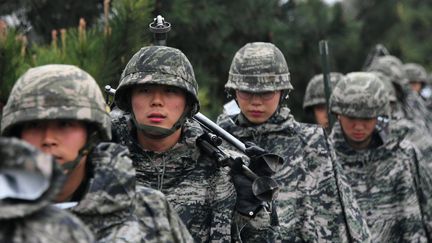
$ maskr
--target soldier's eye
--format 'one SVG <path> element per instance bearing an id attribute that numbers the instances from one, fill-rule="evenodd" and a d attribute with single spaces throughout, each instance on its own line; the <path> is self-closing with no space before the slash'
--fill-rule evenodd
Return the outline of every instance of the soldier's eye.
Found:
<path id="1" fill-rule="evenodd" d="M 138 87 L 136 91 L 139 93 L 149 93 L 150 92 L 150 88 L 146 87 Z"/>
<path id="2" fill-rule="evenodd" d="M 34 121 L 36 122 L 28 122 L 23 125 L 23 129 L 34 129 L 41 128 L 42 126 L 42 122 Z"/>
<path id="3" fill-rule="evenodd" d="M 76 125 L 76 121 L 70 120 L 61 120 L 63 121 L 59 121 L 58 125 L 63 128 L 74 127 Z"/>
<path id="4" fill-rule="evenodd" d="M 165 92 L 170 93 L 172 93 L 177 94 L 181 92 L 182 91 L 178 88 L 174 87 L 167 87 L 166 89 L 165 87 Z"/>

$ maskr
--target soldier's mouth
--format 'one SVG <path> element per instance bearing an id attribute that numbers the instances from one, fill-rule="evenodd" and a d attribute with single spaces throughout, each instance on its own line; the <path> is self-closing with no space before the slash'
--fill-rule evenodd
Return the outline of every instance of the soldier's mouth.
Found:
<path id="1" fill-rule="evenodd" d="M 248 112 L 252 115 L 252 116 L 257 117 L 261 116 L 263 113 L 264 112 L 256 110 L 252 110 Z"/>
<path id="2" fill-rule="evenodd" d="M 355 133 L 354 132 L 353 137 L 357 139 L 361 139 L 364 138 L 365 134 L 363 133 Z"/>
<path id="3" fill-rule="evenodd" d="M 153 122 L 160 122 L 166 118 L 166 116 L 165 116 L 160 113 L 151 113 L 151 114 L 147 116 L 150 121 Z"/>

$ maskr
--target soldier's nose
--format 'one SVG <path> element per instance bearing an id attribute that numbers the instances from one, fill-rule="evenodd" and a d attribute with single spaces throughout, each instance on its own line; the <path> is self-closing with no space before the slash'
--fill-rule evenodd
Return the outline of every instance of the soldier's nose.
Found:
<path id="1" fill-rule="evenodd" d="M 46 127 L 44 130 L 42 143 L 42 147 L 45 149 L 49 149 L 54 146 L 57 146 L 58 144 L 58 140 L 57 140 L 55 131 L 49 127 Z"/>

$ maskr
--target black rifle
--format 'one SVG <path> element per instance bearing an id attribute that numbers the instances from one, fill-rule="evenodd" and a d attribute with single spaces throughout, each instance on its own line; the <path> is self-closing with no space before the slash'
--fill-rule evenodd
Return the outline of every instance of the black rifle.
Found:
<path id="1" fill-rule="evenodd" d="M 168 33 L 171 29 L 171 24 L 164 19 L 161 15 L 158 15 L 154 20 L 153 22 L 149 24 L 149 28 L 152 33 L 153 33 L 155 45 L 164 46 L 166 46 L 166 42 Z"/>
<path id="2" fill-rule="evenodd" d="M 325 129 L 330 132 L 335 121 L 335 118 L 330 109 L 329 102 L 330 97 L 332 88 L 331 86 L 330 79 L 330 74 L 328 62 L 329 52 L 328 44 L 326 40 L 321 40 L 319 43 L 319 50 L 321 58 L 322 69 L 324 85 L 324 90 L 326 102 L 327 111 L 328 119 L 328 128 Z"/>
<path id="3" fill-rule="evenodd" d="M 197 139 L 197 146 L 207 154 L 215 158 L 219 166 L 228 166 L 233 169 L 235 159 L 224 152 L 220 146 L 222 143 L 222 139 L 234 146 L 246 155 L 246 148 L 245 144 L 220 127 L 205 116 L 199 112 L 193 116 L 193 119 L 201 125 L 206 132 Z M 261 177 L 255 174 L 249 167 L 242 163 L 241 169 L 244 175 L 253 181 L 252 190 L 255 196 L 260 200 L 268 202 L 277 198 L 279 187 L 278 183 L 272 178 L 264 176 Z M 265 154 L 259 157 L 261 166 L 267 166 L 270 171 L 277 172 L 283 160 L 278 156 L 274 154 Z"/>

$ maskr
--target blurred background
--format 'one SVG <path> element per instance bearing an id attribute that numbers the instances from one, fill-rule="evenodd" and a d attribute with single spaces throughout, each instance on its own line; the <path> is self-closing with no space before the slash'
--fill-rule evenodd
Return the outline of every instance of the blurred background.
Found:
<path id="1" fill-rule="evenodd" d="M 303 96 L 308 82 L 313 75 L 321 72 L 318 42 L 324 38 L 329 42 L 331 71 L 348 72 L 361 70 L 368 54 L 376 44 L 381 43 L 394 55 L 406 62 L 421 63 L 428 71 L 432 71 L 432 1 L 428 0 L 237 0 L 72 0 L 67 1 L 49 0 L 0 0 L 0 109 L 6 101 L 11 88 L 18 77 L 30 67 L 51 63 L 64 63 L 77 65 L 90 73 L 98 82 L 102 88 L 107 84 L 117 87 L 120 75 L 129 58 L 141 47 L 151 44 L 153 38 L 147 27 L 159 13 L 173 26 L 166 45 L 181 49 L 191 61 L 198 82 L 202 112 L 215 120 L 226 100 L 224 88 L 232 58 L 237 50 L 249 42 L 261 41 L 272 42 L 281 49 L 287 60 L 294 89 L 290 96 L 290 107 L 295 118 L 300 121 L 311 122 L 312 117 L 302 111 Z"/>

